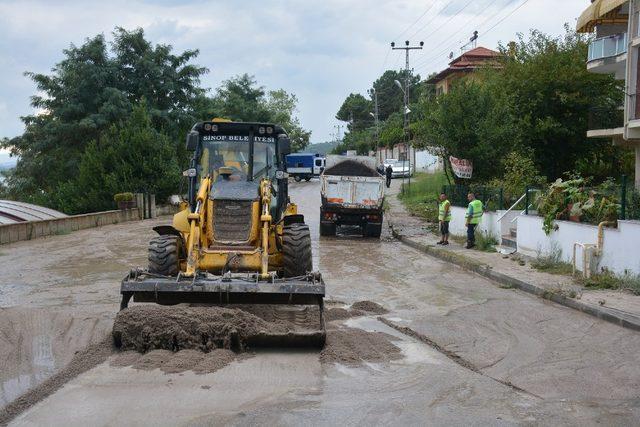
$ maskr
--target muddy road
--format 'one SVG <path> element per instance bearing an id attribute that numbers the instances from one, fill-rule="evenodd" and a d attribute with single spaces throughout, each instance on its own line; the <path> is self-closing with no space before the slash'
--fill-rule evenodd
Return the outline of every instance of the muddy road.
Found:
<path id="1" fill-rule="evenodd" d="M 173 371 L 135 368 L 135 363 L 114 363 L 118 355 L 66 383 L 64 387 L 15 418 L 12 425 L 74 425 L 347 424 L 436 424 L 493 425 L 516 424 L 628 425 L 640 423 L 639 334 L 496 284 L 410 249 L 385 234 L 380 242 L 345 233 L 334 238 L 318 238 L 319 181 L 291 185 L 291 199 L 298 203 L 312 230 L 315 267 L 324 274 L 331 307 L 346 308 L 355 301 L 375 301 L 390 311 L 381 315 L 369 312 L 331 322 L 327 340 L 338 340 L 333 359 L 314 351 L 261 351 L 244 358 L 235 358 L 211 372 Z M 146 264 L 146 246 L 153 224 L 169 221 L 167 217 L 154 222 L 128 223 L 0 247 L 0 407 L 67 365 L 76 352 L 108 335 L 118 304 L 118 282 L 131 266 Z M 384 335 L 385 343 L 351 340 L 353 330 Z M 371 354 L 353 365 L 344 354 Z"/>

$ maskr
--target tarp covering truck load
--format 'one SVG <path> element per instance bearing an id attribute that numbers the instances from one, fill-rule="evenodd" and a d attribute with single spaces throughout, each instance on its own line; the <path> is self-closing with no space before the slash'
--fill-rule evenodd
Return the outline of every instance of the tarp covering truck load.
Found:
<path id="1" fill-rule="evenodd" d="M 299 182 L 303 179 L 308 181 L 313 177 L 319 176 L 323 171 L 325 167 L 325 158 L 319 154 L 303 153 L 293 153 L 286 156 L 286 169 L 288 174 L 297 182 Z"/>
<path id="2" fill-rule="evenodd" d="M 384 191 L 384 178 L 377 172 L 375 159 L 367 156 L 349 156 L 329 155 L 326 160 L 326 166 L 321 178 L 321 196 L 322 200 L 320 218 L 320 235 L 329 236 L 335 235 L 338 227 L 344 225 L 361 227 L 363 237 L 379 237 L 382 231 Z"/>

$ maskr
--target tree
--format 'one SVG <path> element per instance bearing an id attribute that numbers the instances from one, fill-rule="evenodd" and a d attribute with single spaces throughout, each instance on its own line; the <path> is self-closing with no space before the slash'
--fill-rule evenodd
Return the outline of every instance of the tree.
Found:
<path id="1" fill-rule="evenodd" d="M 406 70 L 397 71 L 393 70 L 386 70 L 372 85 L 378 97 L 379 111 L 379 120 L 385 121 L 390 116 L 394 113 L 403 111 L 404 101 L 404 96 L 402 90 L 396 85 L 395 81 L 398 80 L 404 88 L 405 82 Z M 420 75 L 411 75 L 410 80 L 410 104 L 420 98 L 423 90 L 420 84 Z"/>
<path id="2" fill-rule="evenodd" d="M 25 133 L 0 145 L 20 157 L 17 166 L 7 177 L 8 196 L 58 208 L 53 196 L 62 184 L 74 177 L 83 155 L 90 142 L 97 140 L 102 133 L 127 117 L 134 106 L 144 98 L 154 126 L 170 135 L 175 143 L 172 156 L 177 158 L 184 154 L 182 136 L 195 120 L 192 105 L 205 91 L 199 87 L 199 78 L 207 69 L 190 64 L 191 60 L 197 56 L 197 50 L 186 51 L 178 55 L 172 54 L 170 45 L 153 45 L 145 40 L 141 29 L 128 32 L 121 28 L 115 28 L 113 41 L 109 47 L 102 34 L 88 40 L 79 47 L 72 45 L 64 51 L 64 59 L 53 67 L 51 74 L 26 73 L 36 84 L 39 94 L 32 97 L 32 104 L 40 113 L 24 117 Z"/>
<path id="3" fill-rule="evenodd" d="M 154 125 L 144 98 L 123 123 L 116 124 L 101 133 L 98 139 L 89 143 L 78 167 L 76 178 L 63 183 L 53 195 L 56 205 L 66 212 L 73 213 L 113 209 L 113 195 L 122 192 L 139 192 L 156 194 L 158 202 L 164 201 L 168 196 L 177 192 L 181 176 L 173 145 L 169 137 L 158 131 Z"/>
<path id="4" fill-rule="evenodd" d="M 263 86 L 259 86 L 254 77 L 247 74 L 243 74 L 224 81 L 213 98 L 199 101 L 202 108 L 206 109 L 208 114 L 205 118 L 210 118 L 218 116 L 238 121 L 270 122 L 283 126 L 287 131 L 292 143 L 293 152 L 303 150 L 309 143 L 311 132 L 302 128 L 299 120 L 296 115 L 298 99 L 294 94 L 289 94 L 283 89 L 267 91 Z M 214 112 L 218 113 L 212 116 L 209 112 Z"/>
<path id="5" fill-rule="evenodd" d="M 418 136 L 426 145 L 439 147 L 450 172 L 449 156 L 472 160 L 474 166 L 473 179 L 481 181 L 490 179 L 501 174 L 501 168 L 496 166 L 496 159 L 500 159 L 519 145 L 521 137 L 515 124 L 516 120 L 512 115 L 506 94 L 494 92 L 492 87 L 470 81 L 462 82 L 446 95 L 437 98 L 435 107 L 426 110 L 426 116 L 421 126 L 416 127 Z M 456 182 L 463 182 L 456 178 Z"/>
<path id="6" fill-rule="evenodd" d="M 554 38 L 534 30 L 526 41 L 521 34 L 517 43 L 512 44 L 513 48 L 501 71 L 493 73 L 492 86 L 508 92 L 513 115 L 516 119 L 527 144 L 533 151 L 537 167 L 544 175 L 553 180 L 583 164 L 583 159 L 589 159 L 587 164 L 609 156 L 610 141 L 587 139 L 588 119 L 594 108 L 607 111 L 611 117 L 615 116 L 623 100 L 623 84 L 610 75 L 590 73 L 584 64 L 587 53 L 587 38 L 578 34 L 566 27 L 566 35 Z M 607 174 L 617 174 L 616 169 L 610 168 Z M 501 48 L 506 55 L 507 49 Z"/>
<path id="7" fill-rule="evenodd" d="M 344 101 L 336 115 L 336 119 L 347 122 L 347 127 L 349 131 L 357 131 L 365 129 L 373 124 L 374 119 L 371 115 L 374 107 L 371 101 L 360 94 L 351 93 Z"/>

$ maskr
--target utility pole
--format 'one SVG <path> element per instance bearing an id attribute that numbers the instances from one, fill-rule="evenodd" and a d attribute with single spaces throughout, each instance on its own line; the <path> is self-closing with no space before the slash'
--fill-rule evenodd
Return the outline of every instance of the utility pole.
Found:
<path id="1" fill-rule="evenodd" d="M 343 126 L 339 124 L 338 125 L 334 125 L 334 129 L 335 127 L 337 130 L 337 135 L 338 141 L 341 141 L 342 139 L 341 129 Z"/>
<path id="2" fill-rule="evenodd" d="M 411 150 L 409 130 L 409 107 L 408 107 L 410 100 L 410 73 L 411 71 L 409 63 L 409 54 L 410 50 L 420 50 L 423 48 L 424 42 L 420 41 L 418 46 L 410 46 L 410 42 L 405 40 L 405 46 L 396 47 L 395 42 L 391 42 L 392 50 L 405 50 L 406 59 L 405 68 L 405 83 L 403 91 L 404 95 L 404 124 L 405 146 L 408 156 L 408 183 L 409 189 L 411 184 Z M 404 173 L 403 175 L 403 185 L 404 183 Z M 404 184 L 403 186 L 403 193 L 404 191 Z"/>
<path id="3" fill-rule="evenodd" d="M 371 94 L 373 94 L 374 102 L 374 113 L 369 113 L 373 116 L 375 124 L 375 133 L 376 137 L 374 150 L 376 151 L 376 158 L 379 146 L 379 116 L 378 101 L 377 92 L 374 87 L 370 91 Z"/>

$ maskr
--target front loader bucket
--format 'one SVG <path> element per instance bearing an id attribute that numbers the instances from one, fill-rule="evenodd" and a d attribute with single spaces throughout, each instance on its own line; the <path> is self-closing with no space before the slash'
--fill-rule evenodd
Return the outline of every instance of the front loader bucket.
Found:
<path id="1" fill-rule="evenodd" d="M 206 274 L 194 278 L 166 277 L 153 275 L 141 270 L 134 270 L 122 281 L 121 288 L 122 299 L 121 310 L 125 309 L 132 298 L 136 302 L 151 302 L 163 305 L 171 305 L 185 303 L 196 305 L 214 305 L 240 309 L 256 316 L 268 322 L 275 321 L 288 326 L 287 330 L 260 330 L 242 336 L 242 344 L 251 347 L 323 347 L 326 337 L 323 307 L 323 300 L 325 293 L 325 285 L 319 273 L 312 273 L 302 277 L 280 279 L 274 278 L 268 281 L 258 281 L 255 275 L 235 276 L 217 276 Z M 304 318 L 306 322 L 300 327 L 294 320 Z M 116 336 L 114 328 L 114 338 L 117 346 L 122 337 Z"/>

